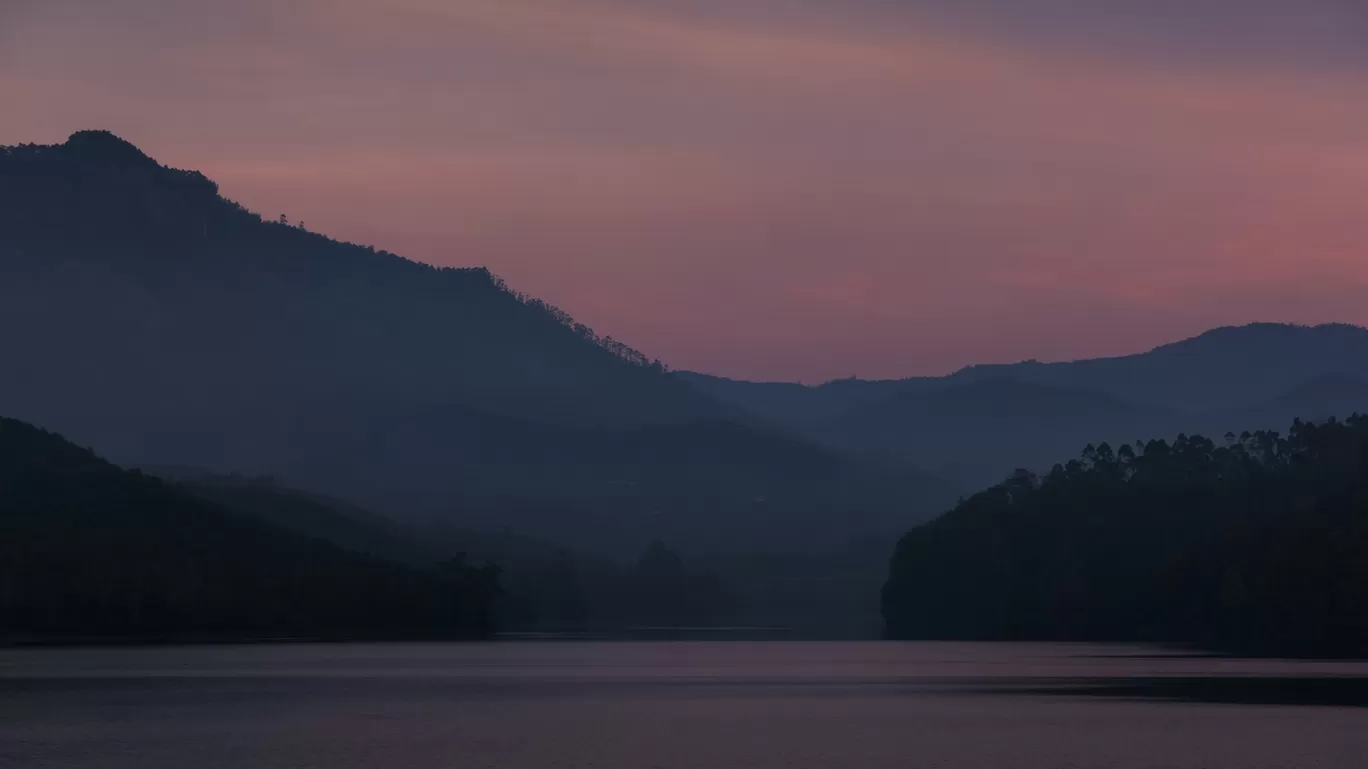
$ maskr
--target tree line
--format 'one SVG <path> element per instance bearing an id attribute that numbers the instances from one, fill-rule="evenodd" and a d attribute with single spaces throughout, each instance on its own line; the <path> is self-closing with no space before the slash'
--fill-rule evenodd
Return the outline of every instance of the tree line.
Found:
<path id="1" fill-rule="evenodd" d="M 907 534 L 897 545 L 882 596 L 887 633 L 894 638 L 1163 642 L 1247 653 L 1368 656 L 1368 415 L 1341 421 L 1295 422 L 1285 436 L 1272 430 L 1224 436 L 1220 441 L 1185 435 L 1133 445 L 1089 445 L 1079 458 L 1057 465 L 1043 477 L 1020 470 L 1004 482 L 962 501 L 952 512 Z"/>
<path id="2" fill-rule="evenodd" d="M 228 510 L 153 477 L 116 467 L 52 434 L 13 420 L 0 419 L 0 641 L 48 640 L 308 638 L 466 638 L 490 634 L 499 587 L 497 569 L 468 567 L 459 557 L 422 570 L 341 548 Z"/>

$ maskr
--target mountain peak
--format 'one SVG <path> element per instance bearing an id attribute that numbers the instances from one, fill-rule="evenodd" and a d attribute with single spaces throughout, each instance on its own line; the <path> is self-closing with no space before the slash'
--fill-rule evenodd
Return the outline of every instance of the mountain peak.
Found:
<path id="1" fill-rule="evenodd" d="M 72 134 L 63 146 L 65 151 L 87 161 L 99 162 L 111 165 L 122 165 L 157 166 L 156 162 L 133 144 L 106 130 L 83 130 Z"/>
<path id="2" fill-rule="evenodd" d="M 1286 323 L 1259 322 L 1238 326 L 1225 326 L 1212 329 L 1193 337 L 1156 347 L 1151 353 L 1166 353 L 1189 352 L 1204 354 L 1213 348 L 1228 353 L 1239 351 L 1255 354 L 1267 352 L 1267 345 L 1283 345 L 1298 349 L 1308 345 L 1359 345 L 1368 335 L 1368 329 L 1346 323 L 1330 323 L 1315 325 L 1306 325 Z"/>

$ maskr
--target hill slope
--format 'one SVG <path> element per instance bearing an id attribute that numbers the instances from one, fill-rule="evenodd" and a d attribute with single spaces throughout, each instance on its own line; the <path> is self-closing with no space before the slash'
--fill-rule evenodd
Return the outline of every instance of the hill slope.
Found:
<path id="1" fill-rule="evenodd" d="M 215 184 L 196 173 L 163 168 L 128 144 L 106 133 L 84 132 L 57 146 L 7 148 L 0 152 L 0 243 L 7 317 L 41 324 L 6 336 L 7 349 L 39 370 L 27 379 L 6 379 L 6 388 L 36 398 L 67 374 L 66 388 L 79 388 L 82 378 L 97 377 L 102 401 L 87 408 L 98 413 L 107 402 L 144 401 L 154 387 L 161 415 L 233 418 L 312 405 L 375 410 L 374 401 L 403 398 L 412 410 L 454 402 L 489 412 L 592 424 L 676 420 L 724 414 L 726 409 L 668 377 L 636 352 L 597 336 L 555 309 L 510 291 L 484 269 L 438 269 L 259 218 L 218 195 Z M 47 405 L 57 417 L 73 408 L 53 393 Z"/>
<path id="2" fill-rule="evenodd" d="M 907 393 L 855 408 L 825 427 L 831 440 L 855 449 L 891 455 L 960 482 L 966 488 L 977 488 L 995 482 L 1017 467 L 1032 467 L 1049 458 L 1063 456 L 1100 437 L 1118 443 L 1160 437 L 1182 420 L 1176 414 L 1162 408 L 1139 406 L 1106 394 L 998 377 L 958 384 L 923 393 Z"/>
<path id="3" fill-rule="evenodd" d="M 1309 326 L 1269 323 L 1258 323 L 1237 327 L 1222 327 L 1136 355 L 1056 363 L 1028 363 L 970 367 L 950 376 L 953 381 L 970 381 L 1007 374 L 1030 382 L 1098 391 L 1134 402 L 1192 411 L 1251 406 L 1269 401 L 1313 379 L 1334 375 L 1368 376 L 1368 329 L 1340 324 Z"/>
<path id="4" fill-rule="evenodd" d="M 1181 642 L 1247 653 L 1368 656 L 1368 504 L 1368 418 L 1353 417 L 1346 422 L 1296 423 L 1284 438 L 1273 432 L 1246 433 L 1228 445 L 1195 436 L 1147 443 L 1139 452 L 1101 448 L 1040 478 L 1021 475 L 969 499 L 946 516 L 909 532 L 897 546 L 883 596 L 888 633 L 899 638 L 1084 641 Z"/>
<path id="5" fill-rule="evenodd" d="M 52 434 L 14 420 L 0 419 L 0 629 L 4 638 L 234 638 L 267 636 L 428 637 L 487 634 L 495 587 L 492 574 L 454 565 L 438 570 L 408 568 L 345 550 L 223 509 L 154 478 L 118 468 Z"/>
<path id="6" fill-rule="evenodd" d="M 899 457 L 973 488 L 997 482 L 1016 468 L 1045 469 L 1050 462 L 1088 441 L 1132 442 L 1185 431 L 1222 435 L 1227 431 L 1277 428 L 1296 418 L 1344 417 L 1368 407 L 1368 330 L 1343 324 L 1308 327 L 1273 324 L 1218 329 L 1138 355 L 1069 362 L 971 366 L 946 377 L 883 381 L 842 380 L 815 387 L 778 383 L 745 383 L 685 373 L 675 375 L 707 393 L 745 408 L 795 432 L 847 450 Z"/>
<path id="7" fill-rule="evenodd" d="M 62 432 L 124 464 L 189 466 L 280 477 L 293 485 L 348 497 L 389 512 L 470 523 L 512 525 L 531 534 L 635 552 L 657 536 L 693 551 L 720 542 L 749 548 L 786 540 L 805 546 L 870 531 L 898 529 L 953 497 L 942 483 L 909 471 L 886 471 L 766 430 L 741 410 L 702 393 L 638 353 L 595 333 L 539 301 L 516 294 L 483 269 L 438 269 L 264 219 L 219 196 L 215 184 L 199 174 L 162 167 L 131 145 L 105 132 L 81 132 L 60 145 L 0 149 L 0 344 L 9 362 L 0 373 L 0 403 L 13 415 Z"/>

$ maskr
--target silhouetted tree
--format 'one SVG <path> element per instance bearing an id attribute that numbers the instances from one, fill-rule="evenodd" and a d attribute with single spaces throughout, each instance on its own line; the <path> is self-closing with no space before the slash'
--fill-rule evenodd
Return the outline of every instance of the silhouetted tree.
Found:
<path id="1" fill-rule="evenodd" d="M 909 532 L 898 545 L 883 595 L 887 632 L 899 638 L 1101 640 L 1184 642 L 1237 651 L 1282 654 L 1368 655 L 1368 417 L 1355 416 L 1345 421 L 1295 422 L 1286 436 L 1274 431 L 1246 432 L 1220 446 L 1201 436 L 1180 434 L 1172 444 L 1154 439 L 1139 453 L 1122 450 L 1111 459 L 1105 445 L 1084 450 L 1084 461 L 1058 465 L 1036 486 L 1020 474 L 965 501 L 944 517 Z"/>

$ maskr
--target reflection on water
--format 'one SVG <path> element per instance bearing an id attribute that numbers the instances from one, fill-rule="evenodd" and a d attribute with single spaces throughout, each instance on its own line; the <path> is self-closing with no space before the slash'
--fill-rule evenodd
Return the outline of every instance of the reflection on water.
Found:
<path id="1" fill-rule="evenodd" d="M 1016 686 L 1004 685 L 984 690 L 988 692 L 1013 691 L 1026 694 L 1214 703 L 1353 707 L 1368 707 L 1368 678 L 1349 676 L 1295 678 L 1291 677 L 1223 677 L 1187 676 L 1181 677 L 1067 679 L 1038 681 Z"/>
<path id="2" fill-rule="evenodd" d="M 608 769 L 855 767 L 1330 767 L 1362 765 L 1368 739 L 1368 664 L 1228 659 L 1171 655 L 1136 649 L 1079 646 L 861 643 L 641 643 L 525 642 L 458 645 L 257 646 L 141 649 L 0 650 L 0 767 L 325 767 L 347 769 L 366 767 L 594 767 Z"/>

